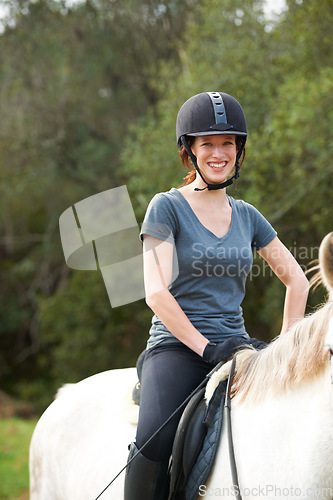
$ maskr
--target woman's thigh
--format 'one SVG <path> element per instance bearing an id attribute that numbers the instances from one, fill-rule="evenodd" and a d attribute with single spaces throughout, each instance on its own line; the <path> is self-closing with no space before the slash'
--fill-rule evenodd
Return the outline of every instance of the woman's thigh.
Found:
<path id="1" fill-rule="evenodd" d="M 138 448 L 142 447 L 151 436 L 157 430 L 200 383 L 205 377 L 212 367 L 198 355 L 182 344 L 165 344 L 148 350 L 143 365 L 141 384 L 140 410 L 136 441 Z M 167 460 L 171 453 L 173 440 L 182 411 L 181 409 L 144 449 L 142 453 L 151 460 L 160 461 Z"/>

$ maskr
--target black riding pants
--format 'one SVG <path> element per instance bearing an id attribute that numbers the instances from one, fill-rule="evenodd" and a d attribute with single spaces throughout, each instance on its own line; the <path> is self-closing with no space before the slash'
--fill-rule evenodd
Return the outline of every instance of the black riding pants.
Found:
<path id="1" fill-rule="evenodd" d="M 141 448 L 151 436 L 168 418 L 174 411 L 202 381 L 213 367 L 206 362 L 198 355 L 182 344 L 164 344 L 147 350 L 143 365 L 141 381 L 141 393 L 139 419 L 136 440 L 137 447 Z M 171 454 L 173 442 L 178 423 L 182 413 L 182 409 L 172 419 L 144 449 L 141 453 L 151 460 L 160 462 L 168 460 Z"/>

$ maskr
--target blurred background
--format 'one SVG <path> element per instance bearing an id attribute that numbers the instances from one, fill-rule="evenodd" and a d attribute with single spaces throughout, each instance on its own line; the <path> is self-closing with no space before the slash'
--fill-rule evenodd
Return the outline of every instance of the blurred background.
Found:
<path id="1" fill-rule="evenodd" d="M 175 136 L 175 120 L 180 105 L 193 94 L 204 91 L 224 91 L 236 97 L 244 107 L 249 129 L 246 158 L 237 187 L 229 187 L 229 194 L 254 204 L 274 226 L 283 242 L 289 247 L 305 270 L 318 255 L 318 247 L 323 236 L 332 229 L 333 173 L 332 137 L 333 125 L 333 93 L 332 40 L 333 6 L 331 0 L 289 0 L 281 3 L 258 0 L 91 0 L 71 2 L 50 0 L 1 0 L 0 5 L 0 257 L 0 385 L 2 401 L 9 395 L 21 415 L 39 415 L 51 401 L 57 388 L 65 382 L 74 382 L 100 371 L 133 365 L 146 342 L 152 314 L 143 300 L 117 308 L 111 308 L 100 272 L 74 271 L 66 266 L 61 246 L 58 223 L 61 213 L 76 202 L 105 190 L 124 185 L 128 187 L 137 220 L 140 225 L 148 202 L 155 193 L 179 185 L 186 173 L 179 162 Z M 278 334 L 281 324 L 284 288 L 263 264 L 256 260 L 253 274 L 248 281 L 244 312 L 249 334 L 268 341 Z M 320 289 L 310 294 L 308 312 L 325 299 L 324 291 Z"/>

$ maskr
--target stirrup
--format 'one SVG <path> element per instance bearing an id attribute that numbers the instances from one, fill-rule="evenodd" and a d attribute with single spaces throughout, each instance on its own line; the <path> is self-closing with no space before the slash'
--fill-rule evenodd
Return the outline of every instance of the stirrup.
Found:
<path id="1" fill-rule="evenodd" d="M 127 467 L 126 472 L 124 490 L 124 500 L 163 500 L 167 498 L 169 489 L 168 466 L 168 462 L 158 462 L 152 461 L 144 456 L 141 452 L 138 454 L 138 449 L 135 443 L 131 443 L 128 461 L 135 455 L 136 455 L 133 461 Z"/>

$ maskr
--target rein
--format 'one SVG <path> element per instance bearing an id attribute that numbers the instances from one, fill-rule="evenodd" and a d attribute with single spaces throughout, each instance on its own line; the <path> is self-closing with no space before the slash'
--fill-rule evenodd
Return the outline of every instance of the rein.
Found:
<path id="1" fill-rule="evenodd" d="M 235 489 L 235 496 L 238 500 L 242 500 L 242 495 L 241 497 L 240 490 L 237 469 L 235 458 L 234 450 L 232 433 L 231 416 L 231 398 L 230 393 L 235 371 L 236 361 L 236 356 L 233 356 L 232 362 L 227 384 L 225 403 L 227 426 L 228 445 L 229 451 L 229 456 L 231 471 L 232 480 L 232 484 Z"/>
<path id="2" fill-rule="evenodd" d="M 156 436 L 169 422 L 181 409 L 185 407 L 190 400 L 203 386 L 207 384 L 208 381 L 212 374 L 216 372 L 225 362 L 221 361 L 207 374 L 205 378 L 194 390 L 176 409 L 169 417 L 142 446 L 133 456 L 127 463 L 117 474 L 109 483 L 99 494 L 94 500 L 98 500 L 111 485 L 120 475 L 136 457 Z"/>

